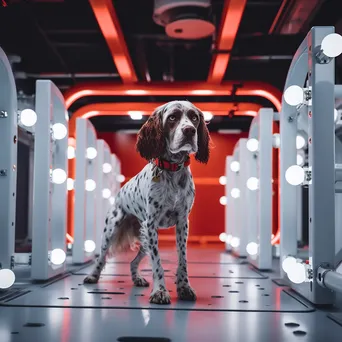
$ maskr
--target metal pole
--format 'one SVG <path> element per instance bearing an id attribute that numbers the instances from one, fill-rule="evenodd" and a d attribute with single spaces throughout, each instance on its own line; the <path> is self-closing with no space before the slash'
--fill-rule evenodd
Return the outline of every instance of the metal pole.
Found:
<path id="1" fill-rule="evenodd" d="M 333 270 L 324 268 L 325 267 L 319 267 L 318 269 L 317 276 L 317 280 L 318 284 L 325 288 L 326 288 L 339 293 L 342 293 L 342 274 L 339 273 Z"/>

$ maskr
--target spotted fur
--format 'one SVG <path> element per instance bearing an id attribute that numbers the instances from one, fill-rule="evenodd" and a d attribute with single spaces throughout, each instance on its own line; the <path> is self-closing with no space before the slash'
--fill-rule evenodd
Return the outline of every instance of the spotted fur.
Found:
<path id="1" fill-rule="evenodd" d="M 188 223 L 188 217 L 194 202 L 195 192 L 194 184 L 189 166 L 184 166 L 178 171 L 163 170 L 157 183 L 153 179 L 155 165 L 149 161 L 155 158 L 159 158 L 176 163 L 184 163 L 190 154 L 195 154 L 195 159 L 203 163 L 207 163 L 209 158 L 209 135 L 202 112 L 188 101 L 172 101 L 158 108 L 154 112 L 138 133 L 137 150 L 141 156 L 150 162 L 134 177 L 123 186 L 117 196 L 114 204 L 107 215 L 100 255 L 90 275 L 85 278 L 84 283 L 97 283 L 105 263 L 106 256 L 117 253 L 135 245 L 140 244 L 137 255 L 131 263 L 131 272 L 132 280 L 135 286 L 149 286 L 148 282 L 139 274 L 138 267 L 145 255 L 149 255 L 152 266 L 153 280 L 153 287 L 150 298 L 150 303 L 161 304 L 170 304 L 170 295 L 165 285 L 164 273 L 158 249 L 158 230 L 176 226 L 176 238 L 178 258 L 177 281 L 176 279 L 178 297 L 183 300 L 196 300 L 196 295 L 190 284 L 188 277 L 186 248 L 189 228 Z"/>

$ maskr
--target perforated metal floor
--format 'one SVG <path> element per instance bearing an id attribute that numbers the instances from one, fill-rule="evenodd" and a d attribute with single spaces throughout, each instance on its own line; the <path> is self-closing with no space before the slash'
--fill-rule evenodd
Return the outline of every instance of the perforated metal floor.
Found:
<path id="1" fill-rule="evenodd" d="M 0 316 L 0 342 L 10 341 L 31 342 L 42 341 L 85 342 L 101 341 L 156 342 L 160 341 L 191 342 L 221 341 L 240 342 L 252 341 L 261 342 L 326 341 L 333 342 L 341 341 L 342 328 L 339 324 L 341 313 L 335 313 L 329 319 L 328 314 L 315 309 L 285 287 L 281 287 L 272 282 L 273 274 L 261 274 L 229 255 L 215 250 L 189 250 L 189 264 L 190 282 L 197 292 L 198 300 L 195 304 L 177 301 L 173 273 L 176 266 L 176 252 L 168 250 L 162 253 L 164 267 L 168 270 L 166 279 L 168 288 L 171 292 L 172 302 L 170 306 L 151 305 L 148 301 L 151 288 L 133 288 L 129 273 L 129 262 L 134 254 L 121 256 L 108 264 L 98 285 L 82 285 L 84 275 L 73 274 L 50 284 L 28 286 L 24 292 L 1 299 Z M 151 282 L 151 273 L 146 259 L 141 267 L 147 278 Z M 88 270 L 89 266 L 76 272 L 85 274 Z M 111 274 L 128 274 L 116 276 Z"/>

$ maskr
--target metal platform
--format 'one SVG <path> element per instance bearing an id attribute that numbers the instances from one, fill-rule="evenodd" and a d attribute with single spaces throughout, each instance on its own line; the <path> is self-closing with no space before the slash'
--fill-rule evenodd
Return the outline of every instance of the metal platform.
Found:
<path id="1" fill-rule="evenodd" d="M 172 303 L 169 307 L 149 304 L 148 300 L 151 288 L 133 288 L 129 273 L 129 263 L 133 254 L 122 256 L 108 263 L 99 283 L 95 285 L 83 285 L 83 278 L 89 266 L 75 272 L 71 272 L 63 278 L 47 284 L 31 284 L 21 288 L 19 292 L 12 291 L 7 296 L 0 298 L 0 341 L 34 342 L 40 340 L 50 342 L 124 341 L 128 342 L 157 341 L 193 342 L 220 341 L 238 342 L 247 341 L 277 342 L 310 341 L 327 341 L 332 342 L 341 340 L 342 326 L 338 323 L 342 313 L 334 312 L 329 318 L 327 313 L 317 310 L 284 286 L 277 286 L 271 279 L 277 275 L 267 273 L 263 275 L 229 255 L 216 250 L 202 250 L 194 249 L 189 251 L 189 267 L 190 281 L 197 293 L 198 299 L 196 303 L 179 302 L 176 297 L 175 278 L 174 274 L 176 257 L 175 251 L 168 250 L 162 253 L 166 272 L 167 287 L 171 291 Z M 151 271 L 146 258 L 141 267 L 147 279 L 151 282 Z"/>

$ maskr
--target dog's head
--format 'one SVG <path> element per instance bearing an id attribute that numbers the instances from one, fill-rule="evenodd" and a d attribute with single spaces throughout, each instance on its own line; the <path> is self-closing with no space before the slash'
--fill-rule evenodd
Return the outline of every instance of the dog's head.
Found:
<path id="1" fill-rule="evenodd" d="M 137 150 L 143 158 L 149 160 L 162 157 L 182 154 L 186 155 L 195 154 L 195 159 L 202 163 L 208 163 L 210 151 L 209 144 L 210 139 L 208 130 L 205 123 L 203 113 L 191 103 L 187 101 L 171 101 L 157 108 L 139 131 L 137 143 Z"/>

